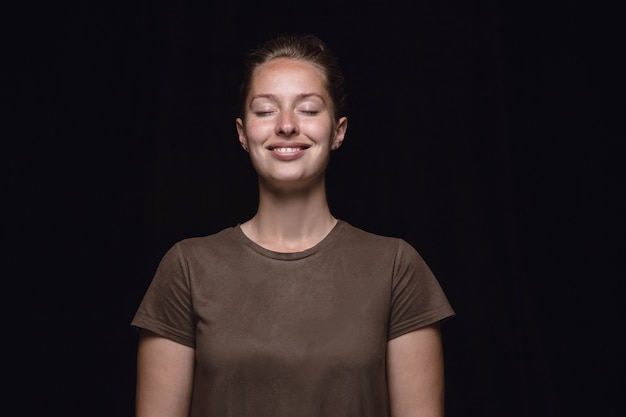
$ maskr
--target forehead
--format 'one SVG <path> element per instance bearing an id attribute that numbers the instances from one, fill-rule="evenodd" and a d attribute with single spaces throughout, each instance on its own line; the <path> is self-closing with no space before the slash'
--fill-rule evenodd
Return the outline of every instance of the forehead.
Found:
<path id="1" fill-rule="evenodd" d="M 257 67 L 252 74 L 250 93 L 254 94 L 270 92 L 264 90 L 285 89 L 285 88 L 311 90 L 306 92 L 327 93 L 325 73 L 316 66 L 308 62 L 301 60 L 289 58 L 275 58 Z"/>

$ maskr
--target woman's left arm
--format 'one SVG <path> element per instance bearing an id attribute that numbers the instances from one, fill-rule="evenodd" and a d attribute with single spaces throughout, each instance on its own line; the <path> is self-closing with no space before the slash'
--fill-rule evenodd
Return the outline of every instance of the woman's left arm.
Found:
<path id="1" fill-rule="evenodd" d="M 387 359 L 387 371 L 391 411 L 392 417 L 444 417 L 444 369 L 440 327 L 435 324 L 392 339 L 388 342 Z"/>

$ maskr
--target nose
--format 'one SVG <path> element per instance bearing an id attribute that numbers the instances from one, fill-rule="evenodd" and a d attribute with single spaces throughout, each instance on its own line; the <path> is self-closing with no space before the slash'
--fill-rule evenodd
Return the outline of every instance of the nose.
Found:
<path id="1" fill-rule="evenodd" d="M 298 133 L 298 127 L 296 117 L 292 112 L 286 111 L 281 112 L 281 116 L 278 121 L 277 126 L 277 135 L 289 136 L 294 135 Z"/>

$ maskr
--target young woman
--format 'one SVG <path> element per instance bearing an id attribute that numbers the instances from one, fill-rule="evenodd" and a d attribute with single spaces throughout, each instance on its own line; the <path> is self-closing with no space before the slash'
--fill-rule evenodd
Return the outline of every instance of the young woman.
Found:
<path id="1" fill-rule="evenodd" d="M 235 416 L 305 417 L 310 416 L 414 416 L 443 417 L 443 359 L 439 323 L 454 313 L 437 281 L 417 252 L 405 240 L 370 234 L 332 216 L 326 198 L 325 173 L 331 152 L 343 143 L 348 123 L 343 114 L 343 79 L 337 61 L 321 40 L 311 35 L 289 35 L 270 39 L 249 55 L 242 90 L 242 112 L 236 123 L 239 140 L 258 174 L 259 202 L 254 218 L 210 236 L 186 239 L 174 245 L 164 256 L 131 325 L 140 329 L 136 412 L 138 417 Z"/>

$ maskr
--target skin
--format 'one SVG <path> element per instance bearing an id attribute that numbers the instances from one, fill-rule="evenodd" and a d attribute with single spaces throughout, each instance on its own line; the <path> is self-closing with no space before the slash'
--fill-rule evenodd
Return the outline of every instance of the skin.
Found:
<path id="1" fill-rule="evenodd" d="M 403 335 L 389 341 L 387 349 L 387 370 L 391 413 L 392 417 L 444 417 L 444 363 L 440 329 L 438 325 L 432 325 Z"/>
<path id="2" fill-rule="evenodd" d="M 259 178 L 259 205 L 256 215 L 249 221 L 242 224 L 242 231 L 252 240 L 269 249 L 281 252 L 297 252 L 312 246 L 324 238 L 337 221 L 330 213 L 326 197 L 325 182 L 325 173 L 332 149 L 337 149 L 343 141 L 347 126 L 347 118 L 343 117 L 334 122 L 332 101 L 327 90 L 323 73 L 311 64 L 293 59 L 279 58 L 264 64 L 255 70 L 246 105 L 246 112 L 243 119 L 235 120 L 241 146 L 248 151 Z M 292 152 L 276 152 L 279 148 L 295 150 Z"/>
<path id="3" fill-rule="evenodd" d="M 146 330 L 141 330 L 138 347 L 137 364 L 136 409 L 136 417 L 188 417 L 191 399 L 195 356 L 195 350 L 189 347 L 159 336 Z"/>
<path id="4" fill-rule="evenodd" d="M 325 173 L 331 151 L 342 145 L 347 127 L 347 119 L 343 117 L 335 121 L 333 117 L 333 104 L 327 90 L 323 73 L 316 67 L 306 62 L 279 57 L 260 66 L 254 72 L 244 117 L 236 120 L 236 126 L 241 146 L 247 151 L 259 177 L 259 206 L 254 217 L 241 225 L 242 231 L 257 244 L 277 252 L 296 252 L 312 247 L 323 239 L 337 222 L 330 212 L 326 198 Z M 443 358 L 439 326 L 431 326 L 398 337 L 388 342 L 387 370 L 392 417 L 443 417 Z M 188 417 L 192 390 L 195 353 L 193 349 L 143 330 L 139 339 L 136 417 Z"/>

